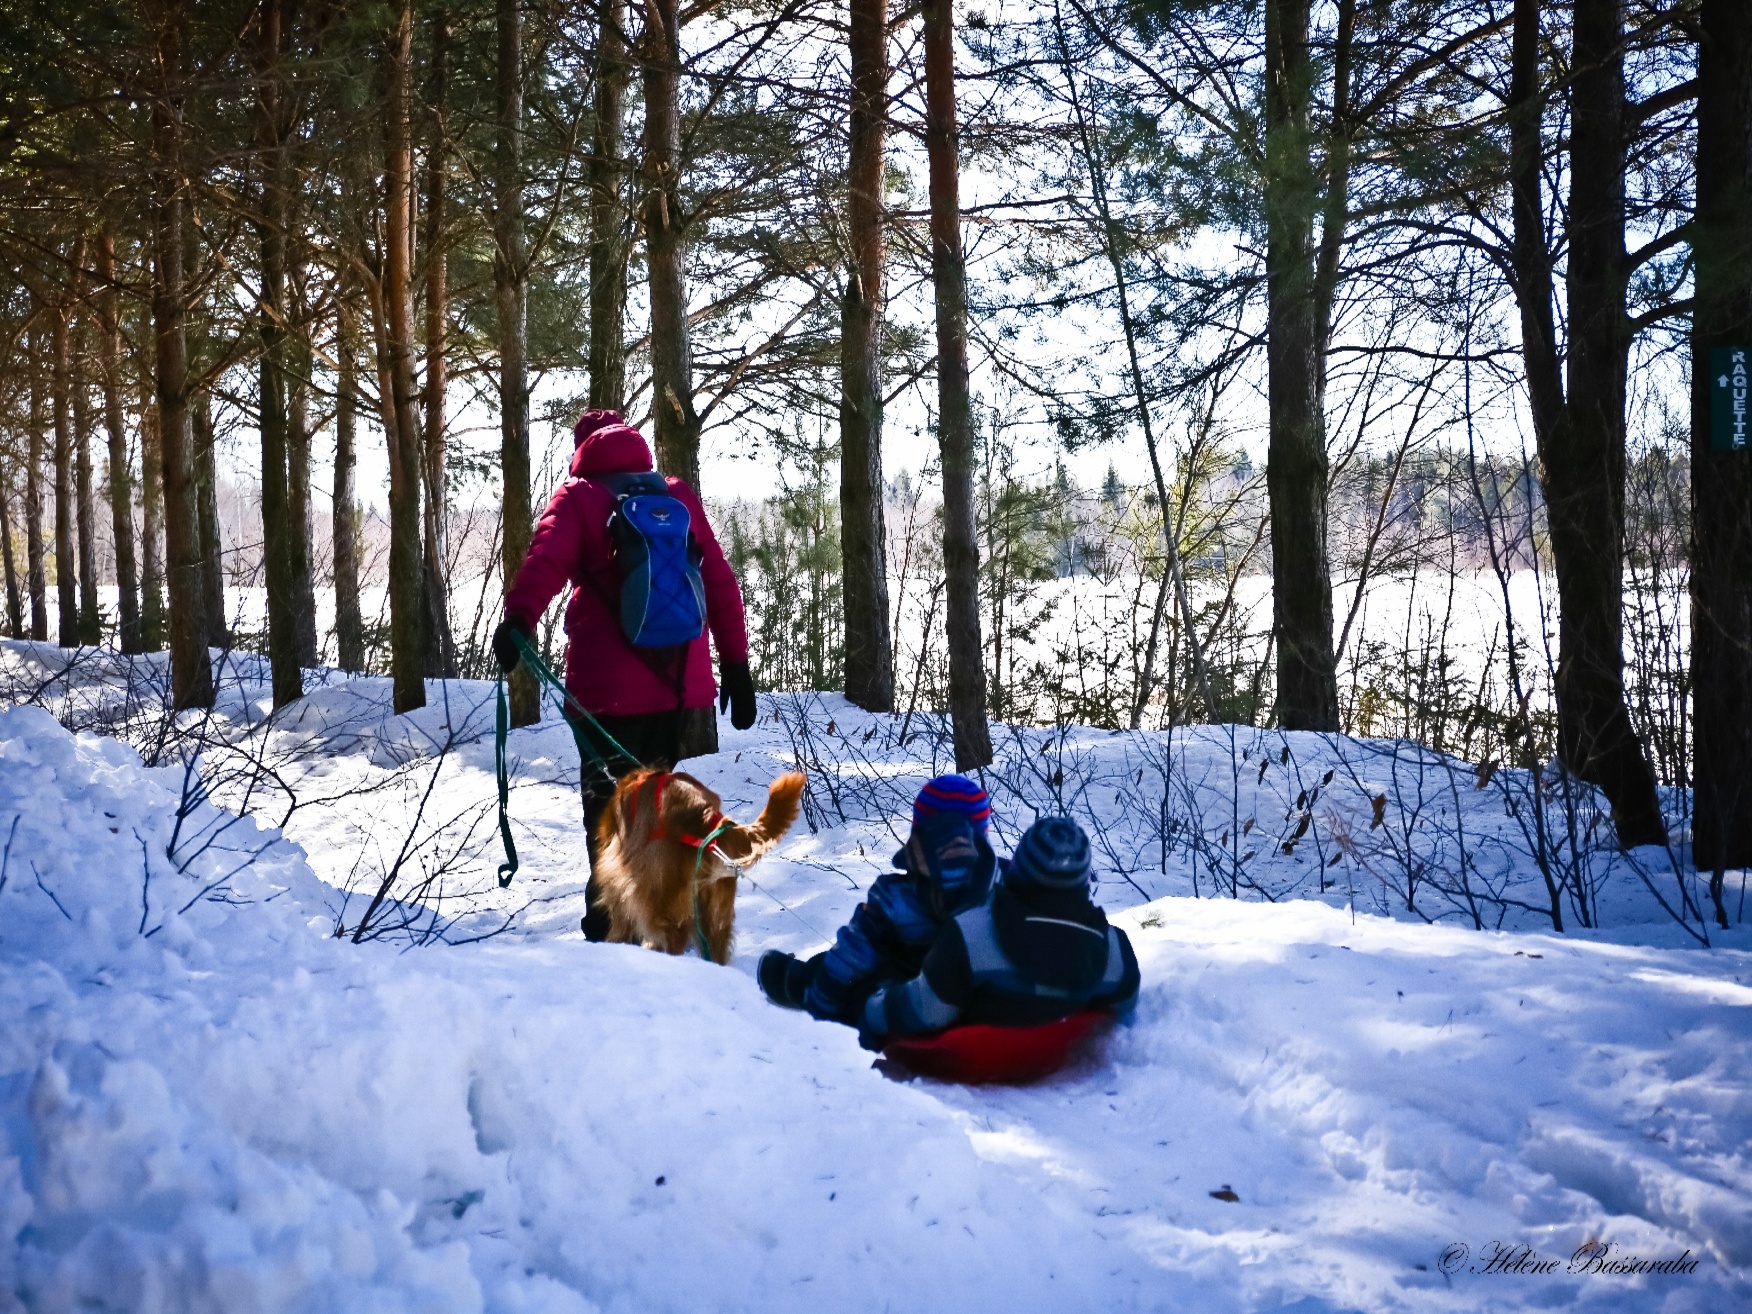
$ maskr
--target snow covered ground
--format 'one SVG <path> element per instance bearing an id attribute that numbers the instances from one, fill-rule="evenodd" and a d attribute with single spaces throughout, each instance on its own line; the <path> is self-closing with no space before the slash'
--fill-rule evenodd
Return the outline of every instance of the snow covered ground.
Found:
<path id="1" fill-rule="evenodd" d="M 524 869 L 506 894 L 495 893 L 489 685 L 433 686 L 432 707 L 389 718 L 383 680 L 322 687 L 255 743 L 276 784 L 209 755 L 215 799 L 256 813 L 243 821 L 113 739 L 69 733 L 36 707 L 0 711 L 0 1309 L 492 1311 L 817 1310 L 1744 1310 L 1752 1303 L 1752 941 L 1737 927 L 1701 949 L 1622 865 L 1599 866 L 1596 931 L 1488 930 L 1439 901 L 1434 926 L 1366 885 L 1397 822 L 1370 827 L 1375 790 L 1402 809 L 1401 753 L 1352 741 L 1248 740 L 1246 771 L 1218 731 L 1168 754 L 1209 843 L 1157 846 L 1115 782 L 1145 750 L 1124 737 L 1040 734 L 1041 771 L 999 793 L 1011 839 L 1030 800 L 1085 808 L 1105 830 L 1103 897 L 1137 945 L 1145 982 L 1136 1014 L 1072 1069 L 1036 1087 L 994 1090 L 890 1079 L 847 1031 L 767 1006 L 751 978 L 762 948 L 819 948 L 887 860 L 910 792 L 933 764 L 861 745 L 882 787 L 817 796 L 809 819 L 742 883 L 731 968 L 581 940 L 583 857 L 570 735 L 553 723 L 514 734 L 513 816 Z M 872 725 L 839 703 L 764 699 L 762 723 L 690 767 L 745 816 L 798 745 L 857 744 Z M 409 934 L 503 934 L 465 946 L 336 940 L 400 854 L 403 890 L 420 881 L 455 921 L 414 920 Z M 1446 773 L 1432 793 L 1461 814 L 1480 883 L 1511 876 L 1519 828 L 1498 794 Z M 1190 898 L 1193 860 L 1233 851 L 1230 817 L 1251 817 L 1259 886 L 1298 886 L 1304 899 Z M 1683 1261 L 1673 1273 L 1567 1272 L 1586 1244 L 1618 1260 Z M 224 708 L 230 728 L 261 714 L 250 683 Z M 8 644 L 8 659 L 48 664 L 48 651 Z M 1323 800 L 1289 806 L 1330 769 Z M 1300 810 L 1316 815 L 1287 854 Z M 1065 798 L 1065 778 L 1103 781 Z"/>

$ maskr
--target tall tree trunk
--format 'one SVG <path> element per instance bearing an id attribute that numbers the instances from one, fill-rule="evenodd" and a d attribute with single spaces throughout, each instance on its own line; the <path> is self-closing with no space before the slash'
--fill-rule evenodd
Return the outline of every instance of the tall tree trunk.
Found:
<path id="1" fill-rule="evenodd" d="M 1567 279 L 1569 345 L 1566 381 L 1561 377 L 1552 300 L 1552 260 L 1545 237 L 1540 193 L 1542 97 L 1539 85 L 1539 6 L 1532 0 L 1515 0 L 1510 107 L 1515 269 L 1530 398 L 1559 597 L 1559 649 L 1556 690 L 1560 760 L 1578 776 L 1599 786 L 1611 804 L 1619 839 L 1626 847 L 1667 841 L 1653 775 L 1631 725 L 1623 686 L 1622 601 L 1626 377 L 1630 330 L 1625 305 L 1627 264 L 1624 243 L 1625 96 L 1619 0 L 1579 0 L 1575 7 L 1572 103 L 1588 112 L 1572 114 Z"/>
<path id="2" fill-rule="evenodd" d="M 1274 631 L 1277 650 L 1277 717 L 1284 728 L 1337 731 L 1338 709 L 1330 572 L 1327 551 L 1327 459 L 1323 414 L 1324 347 L 1317 303 L 1313 221 L 1319 199 L 1312 156 L 1309 118 L 1314 74 L 1308 48 L 1310 0 L 1266 0 L 1266 159 L 1264 189 L 1267 235 L 1269 445 L 1267 475 L 1272 538 Z"/>
<path id="3" fill-rule="evenodd" d="M 447 563 L 445 398 L 448 301 L 446 233 L 447 215 L 447 124 L 449 17 L 442 9 L 433 14 L 430 79 L 427 98 L 428 109 L 426 235 L 424 478 L 425 482 L 424 544 L 426 621 L 428 641 L 427 674 L 454 679 L 459 673 L 449 617 L 445 571 Z"/>
<path id="4" fill-rule="evenodd" d="M 362 611 L 359 595 L 359 513 L 355 491 L 357 388 L 357 335 L 350 308 L 343 302 L 337 312 L 336 352 L 338 360 L 332 533 L 335 601 L 335 629 L 339 664 L 344 671 L 359 673 L 364 667 L 364 643 Z"/>
<path id="5" fill-rule="evenodd" d="M 140 410 L 142 513 L 141 533 L 141 639 L 143 652 L 159 652 L 166 646 L 168 622 L 165 610 L 163 552 L 163 461 L 154 373 L 143 389 Z M 147 372 L 143 370 L 142 378 L 147 380 Z"/>
<path id="6" fill-rule="evenodd" d="M 232 645 L 224 594 L 222 533 L 217 496 L 217 436 L 213 416 L 212 381 L 203 377 L 198 347 L 211 341 L 202 333 L 190 353 L 188 406 L 191 444 L 190 459 L 197 521 L 196 528 L 200 560 L 200 587 L 204 610 L 204 642 L 208 649 L 228 650 Z M 193 222 L 184 225 L 184 271 L 191 286 L 196 282 L 193 272 L 201 261 L 201 232 Z M 204 327 L 204 321 L 196 320 L 197 327 Z"/>
<path id="7" fill-rule="evenodd" d="M 47 641 L 47 593 L 44 542 L 42 471 L 44 463 L 47 416 L 43 336 L 39 328 L 32 327 L 29 337 L 28 363 L 30 392 L 26 476 L 26 565 L 31 614 L 29 638 L 38 642 Z"/>
<path id="8" fill-rule="evenodd" d="M 9 466 L 0 466 L 0 557 L 3 561 L 6 595 L 7 638 L 18 639 L 24 638 L 23 605 L 13 547 L 13 529 L 11 511 L 11 471 Z"/>
<path id="9" fill-rule="evenodd" d="M 698 488 L 701 421 L 694 404 L 686 276 L 686 222 L 680 200 L 680 88 L 682 68 L 678 0 L 647 0 L 643 77 L 646 115 L 644 149 L 648 289 L 651 311 L 650 355 L 652 367 L 654 432 L 658 468 Z M 679 752 L 683 759 L 717 752 L 717 722 L 712 708 L 688 709 L 683 716 Z"/>
<path id="10" fill-rule="evenodd" d="M 643 75 L 646 115 L 644 149 L 648 282 L 651 316 L 652 403 L 658 468 L 698 488 L 700 420 L 694 406 L 687 304 L 684 222 L 679 193 L 681 60 L 677 0 L 648 0 Z"/>
<path id="11" fill-rule="evenodd" d="M 213 421 L 211 391 L 203 389 L 191 397 L 189 406 L 192 443 L 192 465 L 198 523 L 201 594 L 205 611 L 205 643 L 209 648 L 228 649 L 231 645 L 223 583 L 223 548 L 217 496 L 216 445 L 217 438 Z"/>
<path id="12" fill-rule="evenodd" d="M 295 101 L 286 104 L 284 160 L 288 182 L 287 291 L 290 316 L 286 349 L 288 392 L 287 431 L 287 507 L 291 546 L 293 617 L 299 663 L 305 668 L 315 668 L 320 661 L 315 592 L 314 511 L 311 486 L 313 433 L 310 421 L 310 398 L 314 364 L 305 213 L 299 181 L 300 136 Z M 285 47 L 291 51 L 294 42 L 288 34 Z"/>
<path id="13" fill-rule="evenodd" d="M 425 705 L 424 671 L 425 636 L 422 495 L 424 465 L 418 408 L 420 398 L 413 367 L 414 319 L 411 296 L 413 169 L 410 112 L 412 21 L 411 0 L 400 0 L 395 10 L 396 23 L 384 46 L 385 100 L 385 233 L 380 341 L 384 353 L 379 376 L 387 386 L 384 408 L 389 457 L 391 662 L 395 712 L 404 713 Z"/>
<path id="14" fill-rule="evenodd" d="M 587 173 L 590 197 L 589 407 L 621 410 L 625 403 L 624 319 L 627 288 L 626 214 L 622 191 L 624 184 L 624 103 L 629 77 L 625 25 L 627 19 L 625 0 L 598 0 L 599 25 L 596 69 L 593 144 Z"/>
<path id="15" fill-rule="evenodd" d="M 79 591 L 78 624 L 79 642 L 84 645 L 96 645 L 102 642 L 101 614 L 97 593 L 97 575 L 93 496 L 93 473 L 90 445 L 95 419 L 92 402 L 89 315 L 82 314 L 75 329 L 73 341 L 75 509 Z"/>
<path id="16" fill-rule="evenodd" d="M 119 615 L 118 644 L 124 654 L 143 652 L 138 576 L 132 507 L 132 476 L 123 414 L 121 363 L 122 342 L 117 304 L 113 235 L 106 229 L 100 237 L 97 272 L 100 288 L 97 301 L 99 361 L 102 377 L 105 423 L 108 442 L 108 481 Z"/>
<path id="17" fill-rule="evenodd" d="M 1696 308 L 1693 321 L 1692 418 L 1692 670 L 1694 709 L 1694 860 L 1699 870 L 1752 867 L 1752 605 L 1752 441 L 1734 432 L 1731 415 L 1737 394 L 1744 405 L 1752 372 L 1752 36 L 1742 6 L 1732 0 L 1702 0 L 1697 150 Z M 1728 925 L 1718 880 L 1712 882 L 1718 922 Z M 1724 411 L 1718 440 L 1714 411 Z"/>
<path id="18" fill-rule="evenodd" d="M 257 324 L 262 349 L 258 363 L 261 461 L 261 505 L 268 639 L 274 706 L 283 706 L 303 696 L 296 627 L 296 575 L 288 484 L 288 322 L 286 252 L 289 206 L 281 64 L 284 19 L 280 0 L 261 0 L 258 11 L 258 53 L 256 67 L 256 135 L 261 174 L 261 221 L 257 224 L 261 293 Z"/>
<path id="19" fill-rule="evenodd" d="M 313 366 L 301 294 L 296 296 L 297 317 L 290 346 L 287 445 L 288 464 L 287 495 L 288 523 L 291 536 L 293 619 L 299 663 L 306 668 L 318 666 L 320 658 L 316 621 L 311 473 L 312 434 L 309 415 L 310 379 Z"/>
<path id="20" fill-rule="evenodd" d="M 1623 679 L 1623 587 L 1627 368 L 1632 335 L 1625 305 L 1628 271 L 1625 243 L 1625 101 L 1621 0 L 1577 0 L 1574 21 L 1567 294 L 1570 341 L 1567 376 L 1570 423 L 1557 431 L 1561 441 L 1546 462 L 1548 511 L 1560 599 L 1560 653 L 1557 683 L 1560 753 L 1579 775 L 1599 785 L 1610 801 L 1622 844 L 1665 844 L 1667 837 L 1653 775 L 1629 717 Z"/>
<path id="21" fill-rule="evenodd" d="M 51 398 L 54 430 L 53 460 L 55 469 L 54 520 L 55 561 L 57 573 L 58 644 L 65 649 L 79 646 L 76 585 L 77 577 L 73 538 L 73 473 L 72 466 L 73 432 L 71 409 L 71 360 L 72 306 L 70 297 L 54 308 L 51 324 L 52 378 Z M 74 259 L 74 268 L 82 261 Z"/>
<path id="22" fill-rule="evenodd" d="M 894 709 L 893 657 L 890 630 L 882 472 L 883 402 L 881 368 L 885 246 L 883 208 L 888 67 L 886 0 L 850 0 L 849 48 L 851 87 L 848 176 L 848 230 L 850 266 L 842 310 L 840 432 L 841 438 L 840 488 L 846 697 L 871 712 Z"/>
<path id="23" fill-rule="evenodd" d="M 993 759 L 985 707 L 985 680 L 978 587 L 978 554 L 974 525 L 973 481 L 975 458 L 967 357 L 967 288 L 959 219 L 958 135 L 954 73 L 954 33 L 951 0 L 926 0 L 923 8 L 926 99 L 926 141 L 929 163 L 932 257 L 938 360 L 938 434 L 943 479 L 943 546 L 947 596 L 945 636 L 948 643 L 950 712 L 957 769 L 965 771 L 988 765 Z"/>
<path id="24" fill-rule="evenodd" d="M 508 592 L 528 552 L 533 530 L 529 436 L 529 398 L 527 378 L 527 269 L 523 224 L 523 38 L 519 0 L 497 0 L 496 128 L 494 284 L 500 359 L 499 387 L 503 500 L 501 565 L 503 588 Z M 540 720 L 539 690 L 532 673 L 521 663 L 509 679 L 510 720 L 515 727 L 533 724 Z"/>
<path id="25" fill-rule="evenodd" d="M 158 176 L 153 204 L 155 260 L 153 299 L 158 426 L 164 496 L 172 698 L 175 709 L 212 706 L 215 690 L 205 639 L 207 626 L 201 579 L 202 568 L 191 448 L 184 256 L 185 191 L 181 91 L 182 10 L 173 2 L 162 9 L 157 37 L 159 70 L 162 81 L 152 107 L 153 145 Z"/>

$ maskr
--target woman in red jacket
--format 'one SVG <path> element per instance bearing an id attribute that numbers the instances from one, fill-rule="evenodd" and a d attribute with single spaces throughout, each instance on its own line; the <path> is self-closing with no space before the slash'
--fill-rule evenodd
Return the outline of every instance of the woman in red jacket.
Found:
<path id="1" fill-rule="evenodd" d="M 619 620 L 620 580 L 611 554 L 608 524 L 617 499 L 606 477 L 653 471 L 652 455 L 643 437 L 614 410 L 586 411 L 574 429 L 576 449 L 568 473 L 536 526 L 529 551 L 505 600 L 505 618 L 493 635 L 493 650 L 502 670 L 510 672 L 521 660 L 512 632 L 530 637 L 552 598 L 569 583 L 573 588 L 565 613 L 567 690 L 620 745 L 646 765 L 675 765 L 679 758 L 685 710 L 729 706 L 735 728 L 751 727 L 756 715 L 744 611 L 737 580 L 715 537 L 697 494 L 682 479 L 665 477 L 670 493 L 685 505 L 702 558 L 699 568 L 705 592 L 708 628 L 719 657 L 722 694 L 714 684 L 706 634 L 663 661 L 632 646 Z M 613 790 L 613 780 L 586 765 L 582 775 L 587 842 L 594 865 L 596 823 Z M 609 925 L 591 877 L 584 931 L 592 941 L 605 938 Z M 633 767 L 569 714 L 575 727 L 620 774 Z"/>

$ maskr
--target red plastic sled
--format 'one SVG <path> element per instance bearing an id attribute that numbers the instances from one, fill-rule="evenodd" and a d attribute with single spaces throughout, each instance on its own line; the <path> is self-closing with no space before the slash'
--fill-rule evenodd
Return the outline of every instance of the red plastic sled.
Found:
<path id="1" fill-rule="evenodd" d="M 1026 1082 L 1046 1076 L 1063 1066 L 1075 1044 L 1110 1022 L 1110 1014 L 1100 1011 L 1084 1011 L 1053 1022 L 1031 1027 L 999 1027 L 975 1024 L 954 1028 L 931 1037 L 892 1040 L 884 1049 L 884 1057 L 917 1073 L 947 1081 L 971 1084 Z"/>

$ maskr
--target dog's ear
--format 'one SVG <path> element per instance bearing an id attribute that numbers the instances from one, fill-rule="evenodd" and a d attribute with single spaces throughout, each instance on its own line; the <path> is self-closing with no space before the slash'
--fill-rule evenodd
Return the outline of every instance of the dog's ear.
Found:
<path id="1" fill-rule="evenodd" d="M 641 769 L 630 772 L 618 780 L 609 811 L 618 818 L 618 829 L 622 835 L 633 835 L 642 807 L 642 799 L 648 793 L 644 786 L 660 773 L 647 769 Z M 653 798 L 651 811 L 653 823 L 657 822 L 660 809 L 660 800 Z"/>

